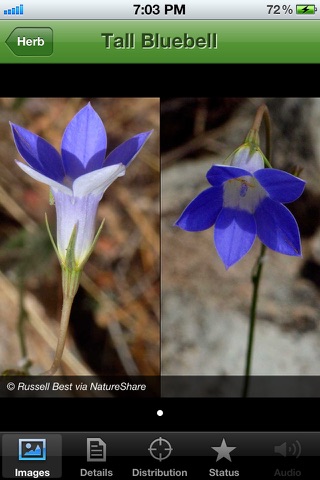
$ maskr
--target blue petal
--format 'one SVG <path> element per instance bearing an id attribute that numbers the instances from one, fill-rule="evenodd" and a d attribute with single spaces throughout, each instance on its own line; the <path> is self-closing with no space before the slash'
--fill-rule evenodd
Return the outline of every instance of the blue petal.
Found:
<path id="1" fill-rule="evenodd" d="M 73 180 L 77 178 L 81 175 L 101 168 L 106 155 L 107 139 L 105 128 L 102 121 L 99 116 L 89 103 L 77 113 L 66 127 L 62 140 L 61 146 L 63 163 L 67 176 Z"/>
<path id="2" fill-rule="evenodd" d="M 252 176 L 251 173 L 246 170 L 237 167 L 233 167 L 220 165 L 215 165 L 211 167 L 206 176 L 208 181 L 214 186 L 218 186 L 231 179 L 236 178 L 243 176 Z"/>
<path id="3" fill-rule="evenodd" d="M 73 183 L 72 188 L 74 196 L 77 197 L 82 198 L 89 195 L 96 195 L 101 199 L 104 192 L 119 176 L 125 175 L 126 167 L 122 164 L 117 164 L 112 166 L 108 166 L 83 175 L 76 179 Z"/>
<path id="4" fill-rule="evenodd" d="M 32 178 L 49 186 L 58 190 L 59 191 L 63 192 L 67 195 L 73 196 L 73 192 L 72 189 L 60 182 L 58 182 L 49 177 L 48 177 L 37 171 L 31 167 L 27 164 L 22 162 L 16 161 L 17 165 L 26 173 Z"/>
<path id="5" fill-rule="evenodd" d="M 16 147 L 20 154 L 28 164 L 32 168 L 43 175 L 57 182 L 61 183 L 65 175 L 61 158 L 57 150 L 44 139 L 20 126 L 10 123 Z"/>
<path id="6" fill-rule="evenodd" d="M 262 243 L 271 249 L 283 254 L 295 256 L 301 256 L 301 248 L 300 235 L 297 223 L 294 217 L 288 209 L 280 203 L 266 197 L 261 203 L 254 214 L 257 225 L 257 233 Z"/>
<path id="7" fill-rule="evenodd" d="M 107 157 L 104 162 L 103 166 L 109 166 L 121 163 L 127 167 L 136 156 L 152 133 L 154 130 L 142 133 L 141 133 L 124 142 L 114 149 Z"/>
<path id="8" fill-rule="evenodd" d="M 222 208 L 223 202 L 223 186 L 219 187 L 210 187 L 201 193 L 193 200 L 190 203 L 185 209 L 179 218 L 174 224 L 187 231 L 199 231 L 208 229 L 215 223 L 216 219 Z"/>
<path id="9" fill-rule="evenodd" d="M 288 203 L 294 201 L 301 196 L 305 187 L 305 181 L 284 171 L 269 168 L 256 171 L 254 176 L 268 193 L 271 199 L 284 203 Z"/>
<path id="10" fill-rule="evenodd" d="M 227 269 L 241 259 L 244 255 L 248 253 L 254 242 L 256 234 L 256 224 L 253 215 L 246 211 L 228 208 L 224 208 L 221 212 L 217 219 L 214 231 L 214 240 L 219 255 Z"/>

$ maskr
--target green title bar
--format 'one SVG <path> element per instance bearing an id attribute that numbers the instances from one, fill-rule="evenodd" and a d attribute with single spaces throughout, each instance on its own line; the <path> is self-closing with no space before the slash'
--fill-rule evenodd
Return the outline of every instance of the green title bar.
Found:
<path id="1" fill-rule="evenodd" d="M 5 20 L 0 22 L 0 63 L 156 63 L 313 63 L 320 63 L 320 21 L 300 20 L 247 20 L 220 20 L 136 21 L 64 20 L 48 21 Z"/>

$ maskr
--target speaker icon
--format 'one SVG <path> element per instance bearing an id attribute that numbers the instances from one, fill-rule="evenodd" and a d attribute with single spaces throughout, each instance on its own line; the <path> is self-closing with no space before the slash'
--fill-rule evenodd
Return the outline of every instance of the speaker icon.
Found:
<path id="1" fill-rule="evenodd" d="M 274 447 L 274 453 L 279 454 L 285 457 L 288 456 L 293 456 L 297 458 L 301 455 L 301 445 L 300 443 L 297 439 L 296 441 L 291 444 L 292 445 L 287 445 L 287 442 L 282 443 L 281 445 L 277 446 Z"/>

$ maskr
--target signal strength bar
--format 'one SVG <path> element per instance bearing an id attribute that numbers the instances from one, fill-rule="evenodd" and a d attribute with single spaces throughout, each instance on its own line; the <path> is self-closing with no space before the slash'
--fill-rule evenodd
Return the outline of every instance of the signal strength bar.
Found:
<path id="1" fill-rule="evenodd" d="M 20 5 L 8 9 L 4 9 L 3 13 L 5 14 L 3 15 L 23 15 L 24 11 L 24 7 L 23 4 L 20 4 Z"/>

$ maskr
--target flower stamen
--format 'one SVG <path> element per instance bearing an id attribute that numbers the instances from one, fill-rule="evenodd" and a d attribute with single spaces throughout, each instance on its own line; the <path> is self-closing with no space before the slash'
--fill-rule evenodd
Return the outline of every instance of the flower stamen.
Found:
<path id="1" fill-rule="evenodd" d="M 249 186 L 243 179 L 241 182 L 241 185 L 240 192 L 239 192 L 241 197 L 245 197 Z"/>
<path id="2" fill-rule="evenodd" d="M 224 185 L 224 207 L 245 210 L 251 213 L 253 213 L 263 198 L 267 196 L 267 193 L 254 178 L 248 175 L 228 180 Z"/>

